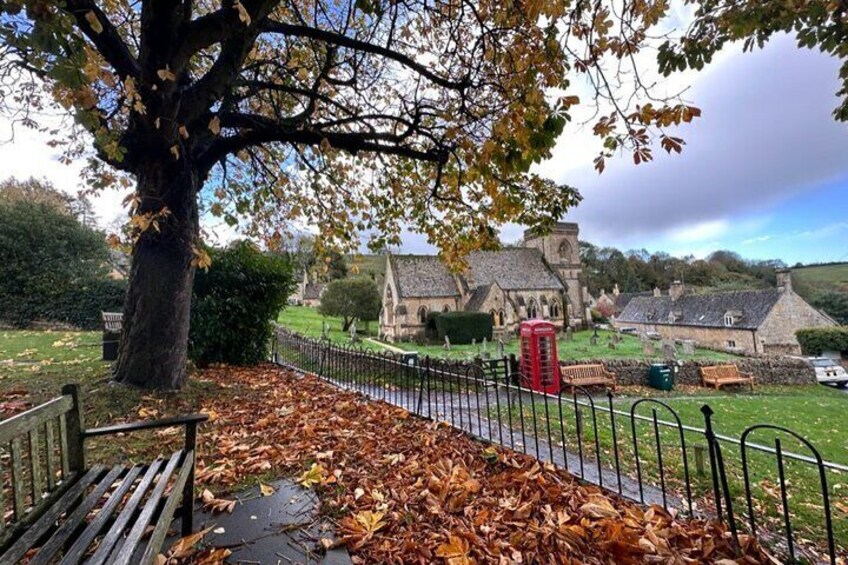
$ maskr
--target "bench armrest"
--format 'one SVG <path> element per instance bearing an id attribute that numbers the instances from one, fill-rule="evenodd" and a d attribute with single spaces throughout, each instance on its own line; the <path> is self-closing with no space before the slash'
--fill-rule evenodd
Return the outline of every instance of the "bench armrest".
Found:
<path id="1" fill-rule="evenodd" d="M 105 435 L 168 427 L 181 426 L 186 426 L 199 423 L 208 420 L 208 414 L 199 413 L 190 415 L 156 420 L 149 420 L 89 429 L 82 431 L 83 438 L 95 437 Z"/>

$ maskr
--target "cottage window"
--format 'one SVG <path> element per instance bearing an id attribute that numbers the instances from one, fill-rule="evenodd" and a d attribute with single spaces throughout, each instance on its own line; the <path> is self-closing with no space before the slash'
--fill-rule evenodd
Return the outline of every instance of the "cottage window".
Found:
<path id="1" fill-rule="evenodd" d="M 736 344 L 735 340 L 727 340 L 727 347 L 730 348 L 736 348 Z"/>
<path id="2" fill-rule="evenodd" d="M 538 307 L 535 300 L 531 299 L 528 304 L 527 309 L 527 319 L 536 319 L 538 316 Z"/>
<path id="3" fill-rule="evenodd" d="M 733 315 L 728 313 L 729 314 L 725 314 L 724 319 L 724 325 L 727 326 L 732 326 L 734 323 L 734 319 Z"/>
<path id="4" fill-rule="evenodd" d="M 418 310 L 418 320 L 419 324 L 426 324 L 427 322 L 428 309 L 424 306 L 421 306 Z"/>
<path id="5" fill-rule="evenodd" d="M 550 307 L 550 318 L 559 318 L 561 314 L 559 305 L 558 301 L 554 299 L 555 300 L 551 300 Z"/>

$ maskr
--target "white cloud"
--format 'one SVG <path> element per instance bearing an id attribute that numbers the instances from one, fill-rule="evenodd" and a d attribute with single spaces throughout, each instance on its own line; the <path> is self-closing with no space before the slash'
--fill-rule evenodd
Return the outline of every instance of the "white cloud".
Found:
<path id="1" fill-rule="evenodd" d="M 727 233 L 730 224 L 725 220 L 712 220 L 693 225 L 673 229 L 669 234 L 669 238 L 676 241 L 692 243 L 701 242 L 705 240 L 718 238 Z"/>

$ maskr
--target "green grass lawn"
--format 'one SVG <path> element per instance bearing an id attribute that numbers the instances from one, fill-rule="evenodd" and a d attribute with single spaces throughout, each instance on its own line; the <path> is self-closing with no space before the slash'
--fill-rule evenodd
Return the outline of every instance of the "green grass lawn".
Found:
<path id="1" fill-rule="evenodd" d="M 812 386 L 760 386 L 754 392 L 740 391 L 720 392 L 694 387 L 665 393 L 641 387 L 624 389 L 614 402 L 615 410 L 627 412 L 641 396 L 658 397 L 676 411 L 683 425 L 703 429 L 705 424 L 701 408 L 706 402 L 715 412 L 713 422 L 716 433 L 738 439 L 747 427 L 757 424 L 770 424 L 788 428 L 810 441 L 825 460 L 848 466 L 848 435 L 844 428 L 848 395 L 828 387 Z M 785 467 L 793 527 L 800 538 L 823 542 L 824 530 L 823 505 L 817 467 L 786 458 Z M 597 427 L 593 426 L 590 409 L 580 407 L 583 430 L 580 435 L 587 465 L 596 465 L 595 435 L 596 431 L 602 465 L 615 467 L 614 448 L 618 446 L 621 469 L 633 477 L 636 471 L 633 432 L 628 416 L 616 415 L 614 443 L 609 413 L 596 410 Z M 758 524 L 767 524 L 771 531 L 782 534 L 781 506 L 776 455 L 749 449 L 748 466 Z M 531 429 L 533 416 L 542 435 L 550 433 L 557 444 L 563 441 L 567 449 L 577 451 L 579 446 L 574 405 L 567 396 L 560 407 L 558 401 L 538 399 L 533 407 L 523 406 L 525 429 Z M 835 536 L 840 547 L 848 551 L 848 475 L 829 469 L 827 476 Z M 665 482 L 674 490 L 683 492 L 683 462 L 678 429 L 661 425 L 659 429 Z M 636 420 L 636 435 L 643 479 L 657 485 L 660 478 L 655 435 L 652 422 Z M 721 443 L 736 514 L 744 524 L 746 514 L 740 445 L 730 442 Z M 703 434 L 685 431 L 687 457 L 695 496 L 707 495 L 712 509 L 712 489 L 707 458 L 704 475 L 699 474 L 695 462 L 695 446 L 705 446 Z M 751 433 L 747 441 L 774 448 L 776 436 L 780 438 L 783 451 L 812 456 L 809 450 L 789 434 L 763 429 Z M 672 414 L 656 403 L 641 403 L 635 411 L 651 419 L 655 408 L 658 420 L 674 422 Z M 517 408 L 512 406 L 514 427 L 519 421 Z M 607 407 L 607 400 L 596 398 L 597 405 Z M 502 408 L 501 420 L 506 421 L 506 408 Z"/>
<path id="2" fill-rule="evenodd" d="M 328 316 L 323 316 L 314 308 L 303 306 L 286 306 L 279 315 L 277 320 L 279 324 L 304 336 L 317 338 L 322 336 L 322 323 L 329 324 L 328 338 L 334 343 L 351 344 L 350 333 L 342 331 L 343 324 L 341 318 Z M 360 337 L 377 336 L 377 321 L 366 324 L 361 322 L 357 323 L 357 330 Z"/>
<path id="3" fill-rule="evenodd" d="M 599 338 L 596 345 L 592 345 L 591 340 L 593 333 L 589 331 L 574 332 L 572 341 L 567 341 L 563 335 L 558 341 L 558 355 L 561 360 L 574 359 L 662 359 L 661 342 L 653 342 L 655 354 L 651 356 L 644 355 L 643 346 L 638 337 L 627 335 L 621 335 L 621 340 L 612 350 L 608 344 L 613 332 L 599 331 Z M 449 351 L 442 345 L 419 345 L 412 343 L 396 343 L 397 347 L 433 357 L 456 359 L 471 359 L 481 354 L 482 345 L 452 345 Z M 690 356 L 680 354 L 680 359 L 697 359 L 726 360 L 734 358 L 732 354 L 703 349 L 696 349 L 695 354 Z M 506 355 L 518 353 L 518 339 L 514 338 L 505 343 L 504 351 Z M 488 343 L 487 350 L 491 355 L 497 355 L 497 344 Z"/>

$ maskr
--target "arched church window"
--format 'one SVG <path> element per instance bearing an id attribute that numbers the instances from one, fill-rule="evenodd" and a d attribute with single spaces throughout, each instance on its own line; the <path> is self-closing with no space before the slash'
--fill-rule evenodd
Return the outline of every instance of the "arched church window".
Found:
<path id="1" fill-rule="evenodd" d="M 528 319 L 536 319 L 538 316 L 538 307 L 536 302 L 533 298 L 528 302 L 527 311 L 527 315 Z"/>
<path id="2" fill-rule="evenodd" d="M 500 326 L 498 314 L 494 309 L 490 311 L 490 315 L 492 316 L 493 326 L 496 327 L 500 327 Z"/>
<path id="3" fill-rule="evenodd" d="M 449 305 L 445 304 L 442 309 L 442 311 L 443 313 L 447 313 L 451 311 Z"/>
<path id="4" fill-rule="evenodd" d="M 556 299 L 552 299 L 550 303 L 550 318 L 559 318 L 561 315 L 560 307 L 559 303 Z"/>
<path id="5" fill-rule="evenodd" d="M 419 324 L 426 324 L 427 322 L 428 311 L 426 307 L 425 306 L 421 306 L 418 310 L 418 320 Z"/>
<path id="6" fill-rule="evenodd" d="M 506 325 L 506 315 L 504 310 L 500 309 L 497 314 L 498 323 L 498 327 L 502 327 Z"/>

